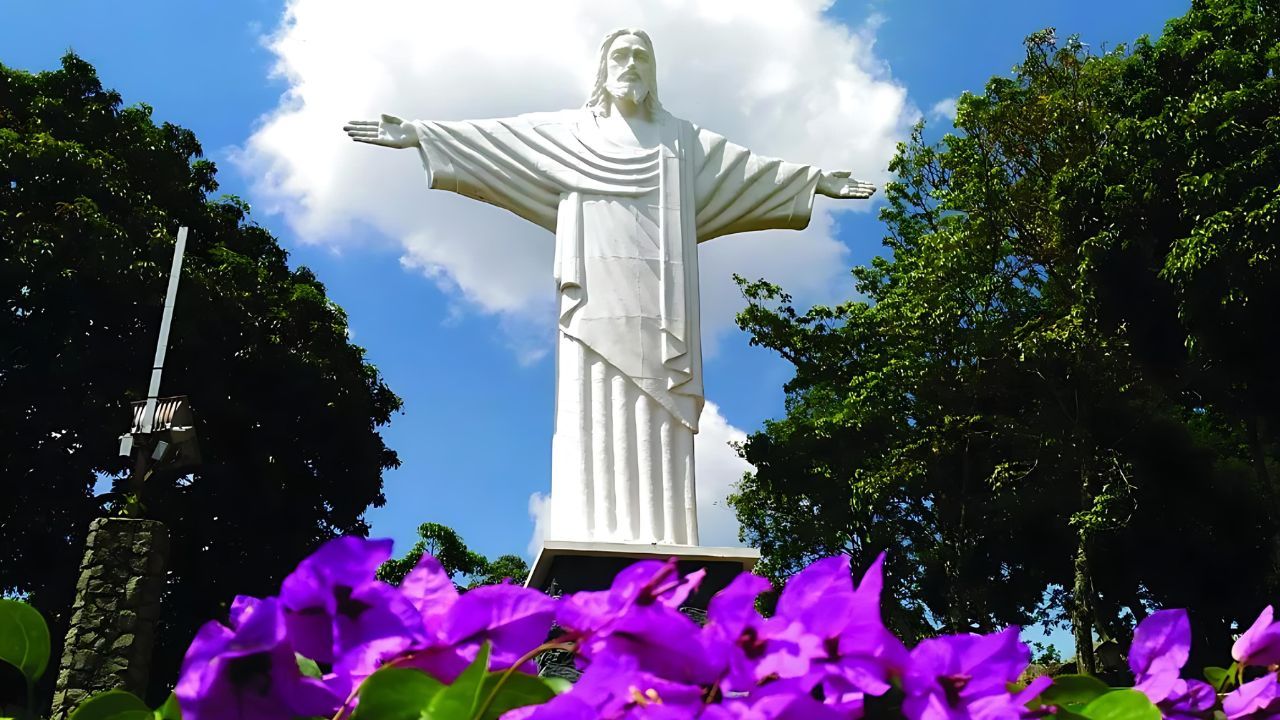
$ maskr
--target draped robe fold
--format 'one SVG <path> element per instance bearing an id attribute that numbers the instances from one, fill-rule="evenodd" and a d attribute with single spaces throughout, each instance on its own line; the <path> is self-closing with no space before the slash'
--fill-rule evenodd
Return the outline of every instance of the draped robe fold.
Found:
<path id="1" fill-rule="evenodd" d="M 660 110 L 661 141 L 654 149 L 623 147 L 604 138 L 594 112 L 584 109 L 478 121 L 414 122 L 430 188 L 449 190 L 508 210 L 556 234 L 554 273 L 559 302 L 555 423 L 549 539 L 698 545 L 693 440 L 704 401 L 700 346 L 697 242 L 736 232 L 775 228 L 803 229 L 809 222 L 819 170 L 761 156 Z"/>

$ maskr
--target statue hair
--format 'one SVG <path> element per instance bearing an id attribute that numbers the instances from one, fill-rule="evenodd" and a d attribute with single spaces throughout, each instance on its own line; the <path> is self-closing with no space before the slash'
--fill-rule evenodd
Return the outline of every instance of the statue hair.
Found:
<path id="1" fill-rule="evenodd" d="M 656 74 L 656 57 L 651 39 L 644 30 L 632 28 L 620 28 L 609 33 L 605 36 L 600 47 L 598 68 L 593 89 L 584 107 L 601 116 L 609 116 L 613 99 L 607 89 L 608 65 L 608 53 L 613 42 L 618 38 L 625 35 L 633 35 L 638 37 L 651 59 L 652 75 L 644 78 L 649 91 L 642 104 L 650 114 L 654 114 L 663 107 L 659 101 Z"/>

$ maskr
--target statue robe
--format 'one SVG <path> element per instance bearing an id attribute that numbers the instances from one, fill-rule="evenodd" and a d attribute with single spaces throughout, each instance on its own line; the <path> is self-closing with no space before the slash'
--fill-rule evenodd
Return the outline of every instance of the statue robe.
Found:
<path id="1" fill-rule="evenodd" d="M 506 209 L 556 234 L 554 278 L 560 303 L 549 539 L 698 545 L 693 437 L 704 401 L 700 345 L 697 243 L 730 233 L 773 228 L 803 229 L 809 222 L 819 170 L 761 156 L 660 110 L 661 143 L 650 149 L 619 146 L 604 137 L 592 110 L 583 109 L 491 120 L 414 123 L 430 188 L 450 190 Z"/>

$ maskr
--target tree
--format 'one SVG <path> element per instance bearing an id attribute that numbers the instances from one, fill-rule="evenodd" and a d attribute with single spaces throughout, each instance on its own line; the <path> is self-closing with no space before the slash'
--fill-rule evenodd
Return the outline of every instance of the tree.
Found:
<path id="1" fill-rule="evenodd" d="M 528 576 L 529 570 L 527 563 L 519 555 L 505 554 L 491 561 L 482 555 L 470 550 L 454 529 L 441 524 L 428 522 L 420 525 L 417 530 L 420 540 L 402 557 L 388 560 L 378 569 L 378 578 L 384 582 L 399 585 L 418 564 L 424 554 L 435 557 L 449 577 L 464 576 L 470 578 L 466 588 L 503 583 L 508 580 L 520 583 Z"/>
<path id="2" fill-rule="evenodd" d="M 171 535 L 170 571 L 153 677 L 154 688 L 170 685 L 183 651 L 200 623 L 220 615 L 236 593 L 265 593 L 319 542 L 341 533 L 366 534 L 365 509 L 382 504 L 382 472 L 399 464 L 377 431 L 402 404 L 358 347 L 349 342 L 345 315 L 308 268 L 289 268 L 287 254 L 267 231 L 249 222 L 247 205 L 234 198 L 212 199 L 216 173 L 191 132 L 168 123 L 156 124 L 147 105 L 124 107 L 118 93 L 103 89 L 92 66 L 68 54 L 59 70 L 32 74 L 0 65 L 0 258 L 0 436 L 0 533 L 0 575 L 6 590 L 27 593 L 62 638 L 87 524 L 111 508 L 92 492 L 99 477 L 124 478 L 126 462 L 117 456 L 116 437 L 130 426 L 130 402 L 144 398 L 176 228 L 185 224 L 191 230 L 162 391 L 189 394 L 197 419 L 204 464 L 184 477 L 153 477 L 145 514 L 166 523 Z"/>
<path id="3" fill-rule="evenodd" d="M 1161 356 L 1178 321 L 1178 292 L 1161 263 L 1127 289 L 1125 272 L 1162 255 L 1145 239 L 1179 218 L 1208 217 L 1203 201 L 1175 181 L 1193 161 L 1238 171 L 1211 195 L 1217 214 L 1262 223 L 1250 238 L 1254 276 L 1219 274 L 1213 308 L 1273 281 L 1266 246 L 1275 173 L 1267 174 L 1276 136 L 1259 130 L 1274 119 L 1275 14 L 1256 2 L 1199 2 L 1156 43 L 1094 55 L 1074 38 L 1060 44 L 1051 29 L 1028 37 L 1026 58 L 1011 77 L 992 78 L 981 95 L 964 95 L 958 104 L 955 133 L 930 146 L 920 130 L 899 149 L 883 215 L 890 254 L 852 272 L 863 301 L 797 312 L 782 289 L 763 282 L 742 284 L 750 305 L 738 318 L 755 343 L 776 350 L 797 368 L 787 388 L 787 416 L 749 437 L 742 453 L 755 466 L 732 499 L 747 539 L 762 547 L 765 570 L 782 578 L 817 553 L 848 552 L 862 566 L 882 547 L 890 551 L 890 579 L 905 602 L 899 628 L 984 629 L 1004 623 L 1071 621 L 1081 669 L 1093 671 L 1092 638 L 1122 635 L 1154 605 L 1190 606 L 1211 634 L 1246 616 L 1257 599 L 1248 588 L 1266 571 L 1258 562 L 1259 539 L 1275 537 L 1264 475 L 1253 485 L 1240 475 L 1254 449 L 1254 468 L 1265 472 L 1275 446 L 1257 442 L 1229 397 L 1189 391 L 1182 378 L 1193 363 Z M 1213 106 L 1206 87 L 1238 100 L 1250 142 L 1198 144 L 1203 133 L 1235 133 L 1227 114 L 1204 120 L 1175 152 L 1163 151 L 1164 136 L 1191 123 L 1178 109 Z M 1242 339 L 1266 332 L 1263 316 L 1216 316 Z M 1196 54 L 1210 67 L 1175 67 L 1178 54 Z M 1231 82 L 1245 77 L 1259 84 L 1231 97 Z M 1244 376 L 1221 361 L 1218 384 Z M 1224 237 L 1216 258 L 1242 253 Z M 1143 108 L 1170 125 L 1142 124 Z M 1153 552 L 1153 537 L 1168 544 Z"/>

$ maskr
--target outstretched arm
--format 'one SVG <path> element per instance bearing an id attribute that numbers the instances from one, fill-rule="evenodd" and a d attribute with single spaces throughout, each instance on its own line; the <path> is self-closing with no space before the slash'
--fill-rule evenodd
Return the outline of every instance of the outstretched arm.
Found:
<path id="1" fill-rule="evenodd" d="M 872 184 L 851 178 L 851 173 L 847 171 L 836 171 L 834 172 L 823 172 L 816 185 L 815 192 L 829 197 L 840 199 L 863 199 L 871 197 L 877 188 Z"/>
<path id="2" fill-rule="evenodd" d="M 418 136 L 412 124 L 392 115 L 382 114 L 379 120 L 351 120 L 343 129 L 353 141 L 400 149 L 414 148 L 418 145 Z"/>

